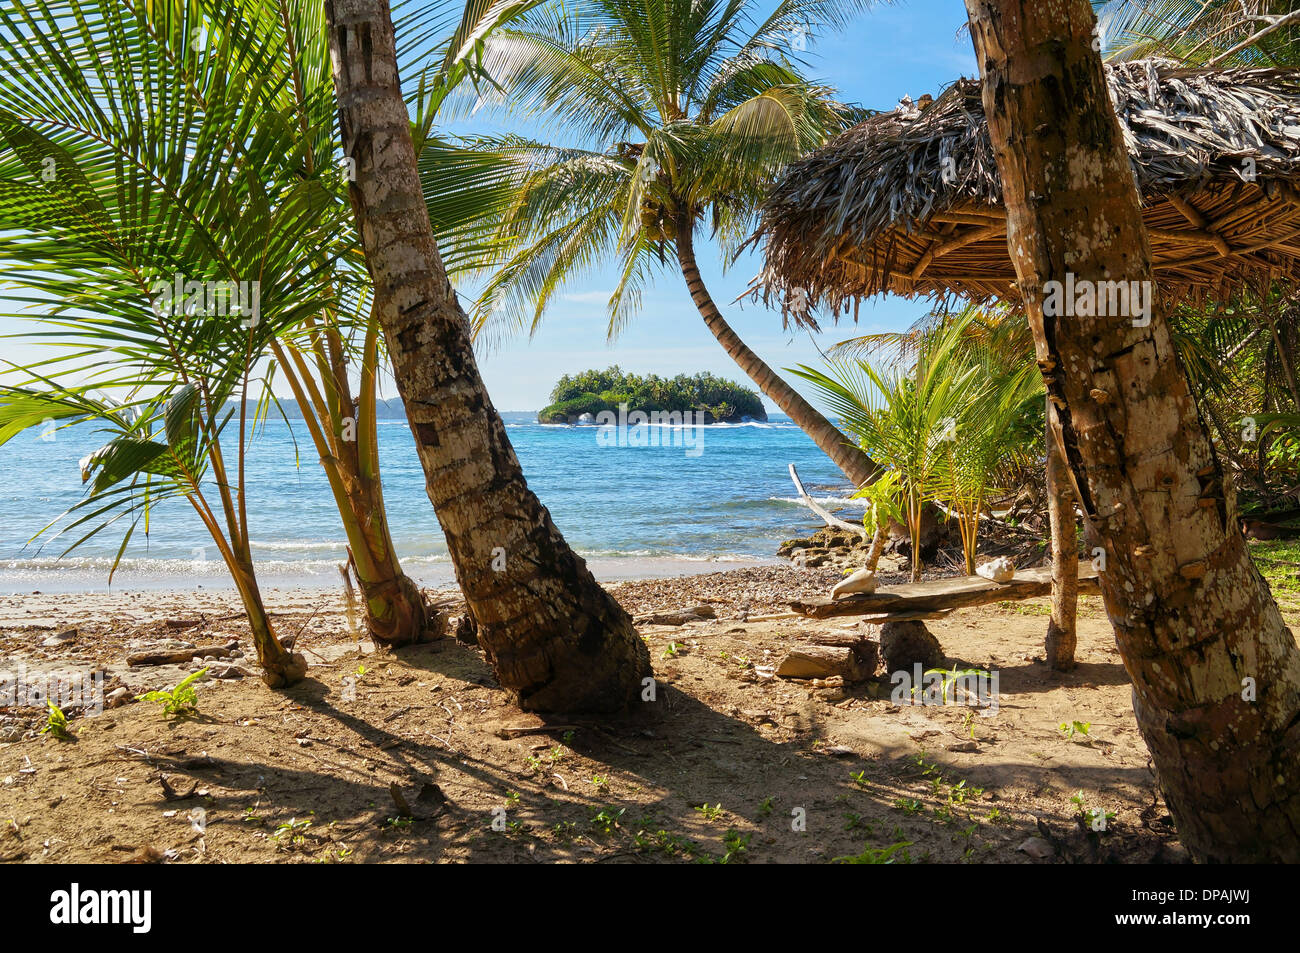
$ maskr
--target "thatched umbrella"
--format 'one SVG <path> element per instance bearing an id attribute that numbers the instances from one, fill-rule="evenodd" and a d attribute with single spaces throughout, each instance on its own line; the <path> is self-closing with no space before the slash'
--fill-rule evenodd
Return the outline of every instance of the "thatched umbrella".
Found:
<path id="1" fill-rule="evenodd" d="M 798 322 L 812 324 L 811 307 L 837 314 L 866 297 L 885 292 L 924 297 L 956 296 L 976 301 L 1017 301 L 1016 274 L 1008 253 L 1005 211 L 977 80 L 960 80 L 924 108 L 908 104 L 868 119 L 786 170 L 764 207 L 755 240 L 764 241 L 765 263 L 753 290 Z M 1249 282 L 1300 276 L 1300 78 L 1295 71 L 1251 69 L 1220 71 L 1182 69 L 1167 61 L 1145 60 L 1108 67 L 1111 95 L 1121 122 L 1143 204 L 1159 293 L 1164 303 L 1219 297 Z"/>

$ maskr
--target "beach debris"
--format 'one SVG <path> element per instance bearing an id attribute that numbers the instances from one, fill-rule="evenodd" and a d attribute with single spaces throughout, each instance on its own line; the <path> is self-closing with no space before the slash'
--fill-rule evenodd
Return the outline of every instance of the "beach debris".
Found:
<path id="1" fill-rule="evenodd" d="M 477 628 L 474 620 L 466 613 L 457 619 L 454 630 L 455 639 L 463 644 L 478 645 Z"/>
<path id="2" fill-rule="evenodd" d="M 716 619 L 717 615 L 715 610 L 709 605 L 701 604 L 688 609 L 675 612 L 657 613 L 635 619 L 637 625 L 653 625 L 680 626 L 693 622 L 699 622 Z"/>
<path id="3" fill-rule="evenodd" d="M 835 745 L 824 749 L 824 753 L 833 757 L 851 757 L 857 753 L 851 748 L 843 745 Z"/>
<path id="4" fill-rule="evenodd" d="M 58 647 L 72 642 L 76 640 L 78 636 L 78 630 L 75 628 L 70 628 L 48 637 L 43 640 L 41 644 L 42 647 Z"/>
<path id="5" fill-rule="evenodd" d="M 394 781 L 390 783 L 389 792 L 390 796 L 393 801 L 398 813 L 398 816 L 411 819 L 414 815 L 397 782 Z"/>
<path id="6" fill-rule="evenodd" d="M 208 656 L 216 658 L 228 658 L 238 645 L 235 639 L 223 645 L 211 645 L 187 648 L 167 649 L 138 652 L 127 656 L 126 663 L 130 667 L 173 664 L 184 664 Z"/>
<path id="7" fill-rule="evenodd" d="M 888 672 L 909 671 L 918 663 L 924 670 L 942 665 L 944 655 L 941 645 L 924 623 L 918 620 L 905 621 L 887 621 L 879 626 L 879 650 Z"/>
<path id="8" fill-rule="evenodd" d="M 162 788 L 165 800 L 184 800 L 195 796 L 198 785 L 197 781 L 190 779 L 190 784 L 188 788 L 182 791 L 174 785 L 168 775 L 160 773 L 158 779 Z"/>
<path id="9" fill-rule="evenodd" d="M 108 693 L 105 697 L 105 707 L 110 708 L 115 708 L 120 706 L 126 704 L 133 699 L 132 692 L 125 686 L 119 686 Z"/>
<path id="10" fill-rule="evenodd" d="M 860 593 L 874 593 L 877 588 L 877 577 L 875 571 L 863 568 L 846 577 L 834 586 L 831 591 L 831 599 L 834 600 L 846 595 Z"/>
<path id="11" fill-rule="evenodd" d="M 179 630 L 197 627 L 206 624 L 208 620 L 202 616 L 198 619 L 189 620 L 187 619 L 168 619 L 163 622 L 164 627 L 168 629 Z"/>
<path id="12" fill-rule="evenodd" d="M 1008 582 L 1015 576 L 1015 565 L 1009 557 L 1003 556 L 993 559 L 975 568 L 976 574 L 982 577 L 998 583 Z"/>
<path id="13" fill-rule="evenodd" d="M 209 672 L 211 678 L 225 680 L 242 679 L 250 674 L 247 670 L 236 664 L 221 664 L 219 663 L 212 666 Z"/>
<path id="14" fill-rule="evenodd" d="M 1035 836 L 1027 839 L 1016 848 L 1018 852 L 1023 852 L 1035 859 L 1044 859 L 1052 856 L 1057 852 L 1052 844 L 1040 837 Z"/>
<path id="15" fill-rule="evenodd" d="M 827 679 L 839 676 L 843 682 L 856 682 L 866 680 L 874 674 L 877 660 L 877 647 L 873 642 L 859 639 L 847 644 L 825 645 L 803 643 L 793 646 L 776 668 L 776 676 L 789 679 Z"/>

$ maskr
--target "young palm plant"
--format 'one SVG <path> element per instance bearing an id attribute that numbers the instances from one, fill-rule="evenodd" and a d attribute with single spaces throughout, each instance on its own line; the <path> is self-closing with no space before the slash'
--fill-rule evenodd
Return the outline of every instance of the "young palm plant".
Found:
<path id="1" fill-rule="evenodd" d="M 848 432 L 875 459 L 898 474 L 902 506 L 912 545 L 911 572 L 913 581 L 921 580 L 922 562 L 920 545 L 923 506 L 942 497 L 952 485 L 953 445 L 982 429 L 976 410 L 989 383 L 980 379 L 980 366 L 964 359 L 963 333 L 972 318 L 968 317 L 943 325 L 918 340 L 912 365 L 906 369 L 896 363 L 882 373 L 866 361 L 831 359 L 826 373 L 803 365 L 791 371 L 812 383 Z"/>
<path id="2" fill-rule="evenodd" d="M 504 333 L 538 327 L 549 305 L 567 283 L 603 264 L 616 261 L 620 278 L 608 302 L 608 336 L 614 338 L 639 309 L 642 288 L 672 259 L 707 327 L 743 371 L 859 486 L 874 477 L 877 467 L 745 344 L 725 319 L 702 280 L 696 254 L 696 235 L 707 228 L 732 259 L 752 230 L 753 213 L 777 169 L 852 125 L 860 113 L 836 101 L 832 90 L 805 78 L 798 54 L 819 29 L 843 26 L 866 0 L 783 0 L 766 16 L 744 0 L 583 0 L 577 3 L 546 2 L 492 33 L 483 44 L 483 66 L 509 112 L 544 119 L 556 129 L 556 143 L 511 136 L 480 137 L 458 151 L 442 144 L 421 158 L 423 186 L 439 241 L 461 268 L 476 268 L 489 275 L 470 315 L 477 332 Z M 490 87 L 483 88 L 479 104 L 495 101 Z"/>
<path id="3" fill-rule="evenodd" d="M 13 300 L 41 311 L 48 330 L 24 336 L 62 349 L 57 355 L 10 372 L 0 402 L 0 440 L 44 419 L 93 423 L 109 442 L 82 462 L 90 493 L 68 514 L 81 542 L 120 522 L 127 527 L 117 558 L 157 502 L 178 495 L 191 503 L 235 580 L 268 684 L 282 686 L 301 678 L 306 664 L 277 641 L 256 581 L 249 534 L 244 458 L 257 419 L 269 411 L 267 371 L 257 361 L 281 336 L 358 293 L 332 264 L 346 254 L 347 210 L 327 183 L 302 174 L 301 155 L 312 146 L 291 107 L 265 120 L 284 100 L 290 76 L 276 66 L 282 53 L 277 39 L 235 2 L 214 7 L 62 3 L 9 11 L 0 27 L 0 250 Z"/>
<path id="4" fill-rule="evenodd" d="M 364 605 L 367 629 L 375 640 L 393 645 L 421 641 L 436 634 L 435 621 L 416 585 L 401 571 L 387 520 L 377 457 L 377 383 L 384 355 L 378 325 L 368 310 L 368 283 L 346 203 L 347 163 L 342 159 L 334 130 L 334 101 L 323 12 L 317 3 L 215 1 L 168 11 L 147 5 L 58 4 L 0 27 L 7 76 L 3 94 L 14 124 L 37 135 L 52 129 L 56 140 L 130 169 L 145 183 L 141 191 L 118 205 L 113 174 L 87 179 L 116 228 L 128 234 L 151 205 L 179 247 L 194 222 L 218 237 L 235 233 L 241 206 L 186 186 L 188 157 L 213 146 L 207 139 L 194 142 L 178 161 L 174 150 L 156 148 L 153 139 L 185 122 L 207 123 L 209 140 L 219 135 L 218 123 L 227 123 L 232 145 L 222 155 L 227 174 L 299 181 L 312 192 L 322 243 L 284 247 L 287 269 L 316 275 L 315 300 L 304 300 L 295 310 L 298 320 L 266 324 L 276 333 L 259 337 L 248 352 L 250 364 L 265 354 L 262 399 L 277 375 L 291 388 L 337 505 Z M 160 247 L 115 248 L 107 258 L 100 249 L 102 235 L 13 206 L 14 219 L 27 235 L 61 243 L 73 264 L 97 263 L 103 280 L 116 281 L 153 270 L 167 272 L 175 264 Z M 26 63 L 36 63 L 58 96 L 33 96 Z M 225 53 L 233 39 L 251 38 L 252 49 L 232 58 Z M 57 83 L 54 74 L 75 68 L 91 82 Z M 61 19 L 76 10 L 84 26 L 78 33 L 64 30 Z M 63 67 L 39 55 L 40 44 L 53 44 Z M 112 61 L 99 56 L 108 37 L 119 46 Z M 18 191 L 12 201 L 30 200 L 34 193 Z M 271 219 L 285 210 L 270 207 Z M 68 124 L 67 114 L 85 120 Z"/>

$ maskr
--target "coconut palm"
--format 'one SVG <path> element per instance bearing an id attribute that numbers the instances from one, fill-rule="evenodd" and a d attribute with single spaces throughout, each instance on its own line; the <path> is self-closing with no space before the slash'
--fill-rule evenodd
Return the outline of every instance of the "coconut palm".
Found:
<path id="1" fill-rule="evenodd" d="M 1300 66 L 1300 12 L 1290 0 L 1093 0 L 1092 5 L 1098 17 L 1098 32 L 1107 58 L 1125 60 L 1159 55 L 1194 65 L 1277 67 Z"/>
<path id="2" fill-rule="evenodd" d="M 551 711 L 614 711 L 654 697 L 649 654 L 625 610 L 599 586 L 584 562 L 570 548 L 527 483 L 504 428 L 480 377 L 465 315 L 446 276 L 417 173 L 415 143 L 402 94 L 391 14 L 387 0 L 351 0 L 346 4 L 326 3 L 340 124 L 346 154 L 356 157 L 356 180 L 350 189 L 369 270 L 374 278 L 376 316 L 383 329 L 436 515 L 444 531 L 472 623 L 502 686 L 516 693 L 523 707 Z"/>
<path id="3" fill-rule="evenodd" d="M 913 545 L 911 563 L 912 581 L 920 581 L 922 565 L 920 547 L 922 512 L 926 504 L 941 498 L 955 483 L 952 468 L 963 460 L 953 444 L 981 440 L 987 426 L 979 415 L 991 402 L 992 383 L 981 376 L 981 367 L 966 359 L 960 344 L 974 314 L 938 327 L 919 338 L 909 367 L 896 361 L 882 372 L 867 361 L 831 358 L 825 372 L 801 365 L 792 372 L 814 384 L 843 426 L 873 458 L 898 475 L 902 508 Z"/>
<path id="4" fill-rule="evenodd" d="M 276 687 L 301 678 L 306 664 L 277 641 L 261 599 L 251 555 L 244 458 L 257 416 L 266 414 L 266 379 L 256 360 L 281 334 L 347 299 L 346 288 L 330 264 L 344 254 L 345 208 L 318 179 L 302 175 L 295 159 L 312 146 L 291 107 L 275 122 L 257 122 L 258 108 L 281 102 L 288 75 L 271 67 L 280 55 L 275 39 L 232 3 L 217 20 L 194 7 L 102 2 L 10 8 L 0 21 L 0 249 L 11 299 L 40 310 L 49 329 L 26 337 L 47 340 L 61 352 L 10 374 L 0 401 L 0 439 L 45 419 L 92 423 L 108 441 L 82 463 L 90 494 L 68 514 L 75 545 L 120 523 L 127 527 L 117 558 L 158 501 L 179 495 L 190 502 L 229 569 L 246 610 L 266 682 Z"/>
<path id="5" fill-rule="evenodd" d="M 301 320 L 266 325 L 275 331 L 250 344 L 249 364 L 265 354 L 264 372 L 249 381 L 262 387 L 259 414 L 274 412 L 269 382 L 283 379 L 294 396 L 338 509 L 372 638 L 391 645 L 420 641 L 436 633 L 423 596 L 398 563 L 385 510 L 377 456 L 377 388 L 384 355 L 379 327 L 370 310 L 368 284 L 346 201 L 346 171 L 334 129 L 334 94 L 320 4 L 275 0 L 216 0 L 184 5 L 61 3 L 8 19 L 0 28 L 6 79 L 0 94 L 15 136 L 48 135 L 81 156 L 93 155 L 100 166 L 85 176 L 112 227 L 127 237 L 151 214 L 168 230 L 168 246 L 124 243 L 104 254 L 101 234 L 42 214 L 40 204 L 59 183 L 38 178 L 34 191 L 16 164 L 7 211 L 28 242 L 41 238 L 62 251 L 61 264 L 98 286 L 131 281 L 135 273 L 183 269 L 192 278 L 208 266 L 185 245 L 187 228 L 214 236 L 266 237 L 239 229 L 240 204 L 206 191 L 186 162 L 192 154 L 212 161 L 212 175 L 264 176 L 302 182 L 309 189 L 325 243 L 283 250 L 298 270 L 319 275 L 314 306 L 295 311 Z M 461 19 L 446 53 L 429 72 L 429 89 L 446 90 L 473 73 L 465 39 L 510 11 L 512 5 L 481 5 L 418 11 L 405 24 L 413 36 L 432 35 Z M 187 122 L 207 124 L 182 153 L 156 147 L 154 140 Z M 143 187 L 121 201 L 116 196 L 117 166 L 133 169 Z M 38 292 L 70 305 L 81 280 Z M 38 287 L 45 276 L 19 264 L 10 275 Z M 154 367 L 155 380 L 179 381 L 175 360 Z M 230 43 L 252 37 L 252 50 L 229 56 Z M 225 122 L 231 139 L 225 151 L 212 151 Z M 80 323 L 76 326 L 89 348 L 96 326 Z M 432 93 L 427 99 L 427 123 L 436 113 Z M 187 248 L 188 261 L 179 261 L 175 248 Z M 75 32 L 65 28 L 64 19 L 82 24 Z M 271 196 L 270 218 L 280 213 Z M 64 362 L 61 379 L 73 370 Z"/>
<path id="6" fill-rule="evenodd" d="M 695 242 L 707 230 L 732 260 L 752 230 L 753 213 L 777 169 L 853 124 L 860 112 L 836 101 L 832 90 L 805 77 L 799 54 L 819 30 L 843 26 L 866 0 L 784 0 L 767 16 L 746 0 L 590 0 L 577 3 L 545 2 L 485 39 L 482 63 L 494 86 L 481 89 L 480 104 L 499 105 L 512 114 L 540 117 L 555 130 L 555 141 L 545 142 L 514 136 L 479 137 L 459 152 L 422 163 L 424 189 L 441 243 L 452 250 L 471 247 L 462 264 L 489 274 L 470 314 L 477 333 L 500 334 L 537 329 L 549 305 L 566 285 L 604 263 L 617 263 L 619 281 L 608 302 L 608 336 L 613 339 L 639 310 L 642 289 L 670 260 L 681 274 L 706 326 L 738 365 L 859 486 L 874 476 L 876 466 L 750 349 L 727 322 L 702 281 Z M 463 215 L 470 202 L 477 215 Z"/>

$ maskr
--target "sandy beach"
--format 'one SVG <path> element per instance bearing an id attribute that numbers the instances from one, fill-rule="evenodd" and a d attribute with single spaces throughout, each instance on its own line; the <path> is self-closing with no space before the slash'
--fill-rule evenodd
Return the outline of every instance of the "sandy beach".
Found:
<path id="1" fill-rule="evenodd" d="M 1082 601 L 1078 670 L 1055 674 L 1042 663 L 1045 599 L 968 609 L 930 624 L 952 667 L 998 671 L 1001 704 L 987 717 L 966 706 L 896 704 L 885 678 L 845 687 L 771 677 L 771 668 L 793 641 L 860 625 L 849 620 L 783 619 L 789 598 L 825 593 L 839 573 L 780 565 L 613 584 L 610 589 L 635 618 L 704 605 L 717 617 L 680 625 L 639 624 L 654 661 L 657 695 L 642 711 L 621 720 L 543 719 L 519 711 L 496 683 L 478 647 L 448 639 L 396 652 L 379 651 L 350 632 L 341 590 L 269 588 L 265 594 L 281 637 L 292 637 L 311 665 L 306 682 L 274 693 L 257 679 L 249 635 L 233 593 L 223 591 L 11 594 L 0 597 L 0 670 L 103 672 L 107 711 L 71 719 L 72 742 L 41 733 L 45 714 L 32 707 L 0 709 L 0 859 L 12 862 L 229 861 L 685 861 L 744 856 L 753 861 L 822 861 L 896 847 L 914 861 L 1184 861 L 1130 708 L 1128 681 L 1097 598 Z M 225 676 L 199 682 L 197 716 L 171 720 L 139 694 L 169 687 L 200 665 Z M 128 654 L 177 646 L 233 644 L 234 656 L 178 665 L 127 666 Z M 1082 823 L 1076 798 L 1115 814 L 1102 834 Z M 435 592 L 453 618 L 460 609 L 454 589 Z M 1071 736 L 1057 727 L 1075 721 L 1090 727 Z"/>

